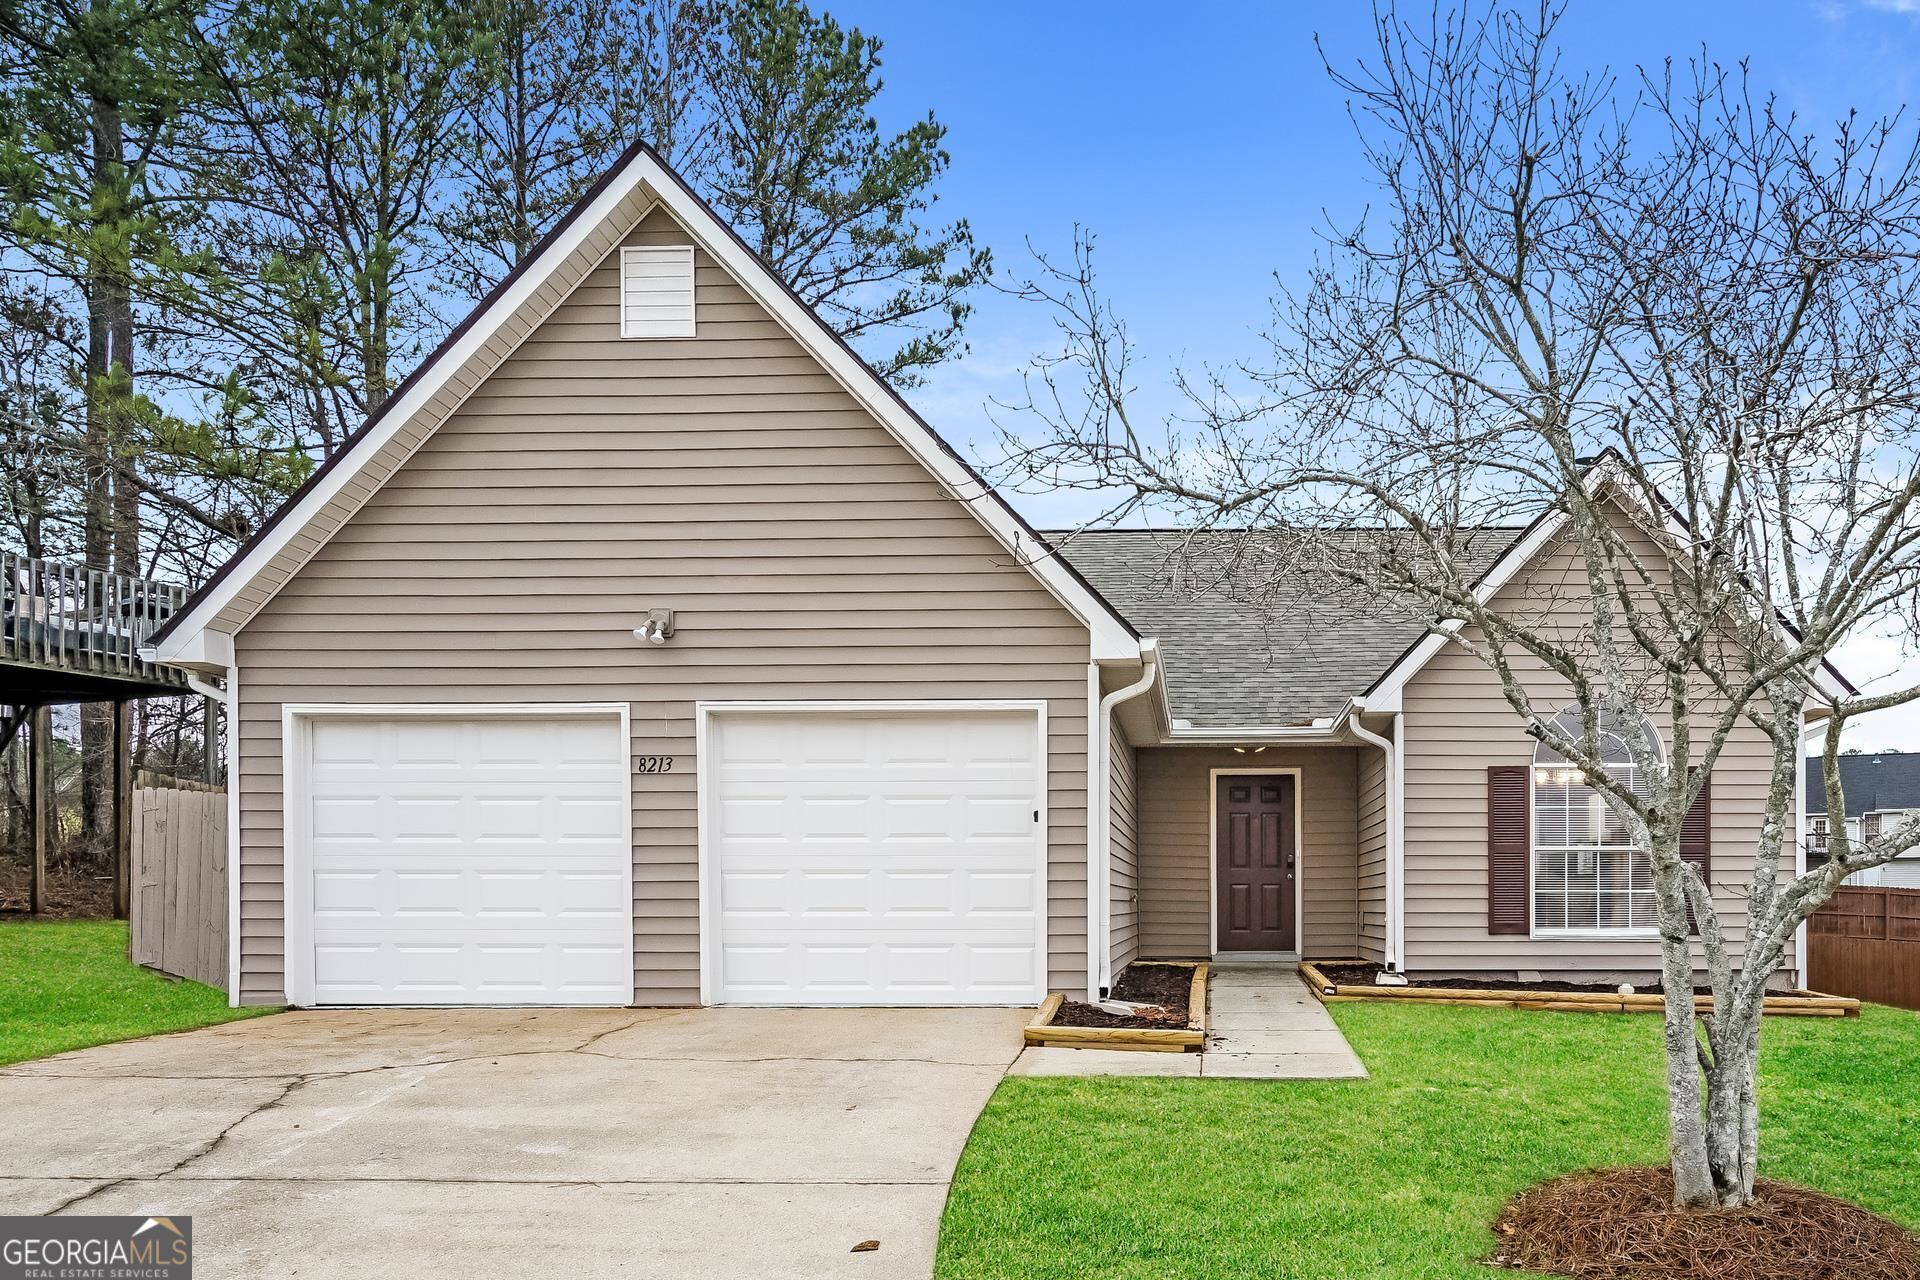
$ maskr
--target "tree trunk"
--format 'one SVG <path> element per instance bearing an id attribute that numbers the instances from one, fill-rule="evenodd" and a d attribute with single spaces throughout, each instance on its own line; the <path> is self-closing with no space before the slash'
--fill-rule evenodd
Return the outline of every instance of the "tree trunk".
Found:
<path id="1" fill-rule="evenodd" d="M 89 569 L 110 570 L 126 545 L 127 532 L 119 528 L 129 486 L 118 481 L 126 450 L 122 378 L 130 378 L 131 310 L 125 264 L 110 250 L 95 250 L 88 264 L 87 301 L 85 564 Z M 109 707 L 88 704 L 81 709 L 81 826 L 87 861 L 100 866 L 112 846 L 116 721 Z M 124 138 L 118 108 L 108 100 L 95 99 L 92 112 L 90 196 L 97 238 L 109 242 L 122 228 L 112 224 L 125 217 Z M 87 601 L 89 610 L 99 607 L 99 601 Z"/>
<path id="2" fill-rule="evenodd" d="M 1750 951 L 1741 972 L 1722 991 L 1715 989 L 1715 1010 L 1711 1024 L 1712 1063 L 1706 1074 L 1707 1151 L 1714 1187 L 1715 1203 L 1728 1209 L 1744 1206 L 1753 1199 L 1757 1160 L 1758 1126 L 1757 1065 L 1767 977 L 1779 960 L 1778 950 L 1749 938 Z"/>
<path id="3" fill-rule="evenodd" d="M 1738 1208 L 1752 1201 L 1755 1176 L 1758 1125 L 1757 1058 L 1766 979 L 1777 957 L 1750 955 L 1734 980 L 1714 992 L 1715 1008 L 1708 1024 L 1704 1051 L 1694 1003 L 1694 963 L 1690 947 L 1684 873 L 1676 859 L 1653 874 L 1662 920 L 1678 923 L 1662 925 L 1664 1024 L 1669 1110 L 1670 1156 L 1676 1206 L 1696 1208 Z"/>
<path id="4" fill-rule="evenodd" d="M 1670 1159 L 1676 1205 L 1707 1208 L 1717 1202 L 1702 1104 L 1702 1082 L 1693 1001 L 1693 964 L 1688 940 L 1686 894 L 1677 848 L 1654 860 L 1654 878 L 1662 932 L 1663 1037 L 1667 1069 Z"/>

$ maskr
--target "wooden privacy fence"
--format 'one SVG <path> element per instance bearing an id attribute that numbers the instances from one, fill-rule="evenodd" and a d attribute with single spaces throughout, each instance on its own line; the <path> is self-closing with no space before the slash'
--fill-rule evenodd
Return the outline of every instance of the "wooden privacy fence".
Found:
<path id="1" fill-rule="evenodd" d="M 144 786 L 133 791 L 132 846 L 131 957 L 136 964 L 224 989 L 227 981 L 227 796 L 219 791 Z"/>
<path id="2" fill-rule="evenodd" d="M 1920 1010 L 1920 889 L 1845 886 L 1808 921 L 1808 984 L 1819 991 Z"/>

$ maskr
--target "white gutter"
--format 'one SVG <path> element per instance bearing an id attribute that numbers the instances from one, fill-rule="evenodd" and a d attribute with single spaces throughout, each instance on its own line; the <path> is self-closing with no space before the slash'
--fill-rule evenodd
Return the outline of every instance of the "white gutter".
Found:
<path id="1" fill-rule="evenodd" d="M 1307 725 L 1273 726 L 1215 726 L 1171 728 L 1161 737 L 1164 743 L 1194 743 L 1198 744 L 1293 741 L 1319 742 L 1339 740 L 1342 716 L 1318 719 Z"/>
<path id="2" fill-rule="evenodd" d="M 1399 972 L 1402 964 L 1404 918 L 1404 829 L 1401 743 L 1404 737 L 1403 713 L 1394 712 L 1394 737 L 1390 740 L 1368 729 L 1356 714 L 1366 708 L 1357 701 L 1351 708 L 1356 713 L 1347 717 L 1347 728 L 1358 738 L 1381 749 L 1383 753 L 1386 812 L 1385 936 L 1384 940 L 1385 966 L 1389 972 Z"/>
<path id="3" fill-rule="evenodd" d="M 192 691 L 217 703 L 224 705 L 228 703 L 228 692 L 220 686 L 213 684 L 196 670 L 171 663 L 162 663 L 157 650 L 150 647 L 136 649 L 136 655 L 140 661 L 160 665 L 172 665 L 184 674 L 188 686 Z"/>
<path id="4" fill-rule="evenodd" d="M 1092 789 L 1094 798 L 1091 808 L 1096 835 L 1089 845 L 1098 850 L 1089 876 L 1088 1000 L 1101 1000 L 1112 985 L 1111 946 L 1111 878 L 1112 832 L 1110 819 L 1112 715 L 1117 706 L 1152 688 L 1159 674 L 1157 643 L 1151 639 L 1141 642 L 1144 671 L 1136 682 L 1113 691 L 1100 698 L 1093 730 L 1100 744 L 1091 757 L 1099 763 Z M 1098 669 L 1096 664 L 1092 681 L 1097 690 Z"/>

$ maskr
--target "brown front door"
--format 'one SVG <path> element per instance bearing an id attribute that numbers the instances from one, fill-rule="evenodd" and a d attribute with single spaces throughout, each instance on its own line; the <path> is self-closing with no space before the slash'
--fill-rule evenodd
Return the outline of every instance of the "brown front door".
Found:
<path id="1" fill-rule="evenodd" d="M 1295 840 L 1295 779 L 1291 776 L 1224 775 L 1217 779 L 1216 865 L 1217 885 L 1217 951 L 1294 951 L 1296 947 L 1295 895 L 1297 868 Z"/>

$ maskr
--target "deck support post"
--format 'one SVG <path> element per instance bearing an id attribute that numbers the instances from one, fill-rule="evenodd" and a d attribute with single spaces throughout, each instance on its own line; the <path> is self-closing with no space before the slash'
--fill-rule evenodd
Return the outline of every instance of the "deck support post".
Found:
<path id="1" fill-rule="evenodd" d="M 51 709 L 44 705 L 32 708 L 28 730 L 28 817 L 31 845 L 29 891 L 29 910 L 37 917 L 46 909 L 46 890 L 48 845 L 53 825 L 53 804 L 51 770 Z"/>
<path id="2" fill-rule="evenodd" d="M 130 879 L 131 859 L 132 766 L 131 711 L 132 703 L 126 699 L 113 702 L 113 818 L 114 822 L 113 849 L 113 908 L 115 919 L 130 919 L 131 891 Z"/>

